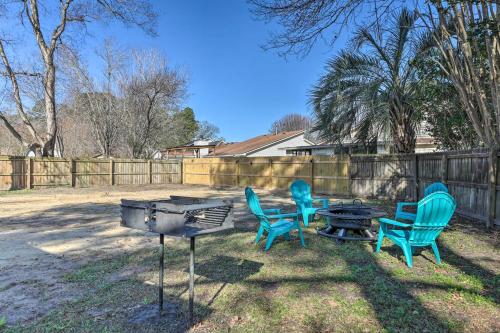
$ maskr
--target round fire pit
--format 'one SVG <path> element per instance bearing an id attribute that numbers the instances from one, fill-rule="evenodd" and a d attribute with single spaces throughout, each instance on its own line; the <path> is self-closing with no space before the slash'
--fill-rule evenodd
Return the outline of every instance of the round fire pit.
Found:
<path id="1" fill-rule="evenodd" d="M 327 209 L 318 210 L 317 214 L 326 218 L 328 222 L 328 226 L 316 232 L 322 236 L 336 239 L 340 243 L 346 240 L 373 241 L 376 240 L 376 236 L 371 230 L 371 219 L 386 216 L 385 212 L 364 204 L 359 199 L 355 199 L 351 204 L 345 204 L 341 203 L 333 205 Z"/>

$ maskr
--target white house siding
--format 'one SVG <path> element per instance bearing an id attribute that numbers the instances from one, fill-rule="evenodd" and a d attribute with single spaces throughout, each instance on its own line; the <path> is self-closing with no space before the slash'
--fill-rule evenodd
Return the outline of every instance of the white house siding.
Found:
<path id="1" fill-rule="evenodd" d="M 312 155 L 328 156 L 332 156 L 335 155 L 333 146 L 330 148 L 323 148 L 313 149 L 311 152 Z"/>
<path id="2" fill-rule="evenodd" d="M 435 147 L 416 147 L 415 149 L 415 153 L 427 153 L 436 152 L 437 150 L 437 148 Z"/>
<path id="3" fill-rule="evenodd" d="M 282 156 L 286 156 L 286 149 L 279 149 L 282 148 L 302 146 L 307 146 L 312 144 L 305 139 L 303 134 L 286 140 L 254 152 L 247 155 L 249 157 L 259 157 Z"/>

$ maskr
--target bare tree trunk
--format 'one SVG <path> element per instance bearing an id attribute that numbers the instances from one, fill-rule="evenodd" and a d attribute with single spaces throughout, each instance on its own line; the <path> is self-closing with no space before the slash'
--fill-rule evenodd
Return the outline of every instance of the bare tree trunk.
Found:
<path id="1" fill-rule="evenodd" d="M 44 94 L 46 120 L 47 132 L 44 144 L 42 148 L 42 156 L 54 156 L 55 151 L 54 151 L 57 133 L 56 109 L 55 94 L 55 66 L 53 62 L 49 62 L 46 66 L 47 66 L 46 74 L 44 82 L 45 87 Z"/>
<path id="2" fill-rule="evenodd" d="M 500 33 L 499 29 L 500 19 L 500 5 L 490 1 L 480 0 L 475 2 L 467 1 L 459 1 L 446 4 L 442 1 L 435 1 L 434 5 L 437 10 L 437 18 L 432 17 L 432 10 L 429 5 L 429 27 L 434 31 L 433 38 L 443 58 L 438 64 L 450 79 L 459 94 L 460 100 L 476 132 L 483 143 L 489 147 L 500 146 Z"/>

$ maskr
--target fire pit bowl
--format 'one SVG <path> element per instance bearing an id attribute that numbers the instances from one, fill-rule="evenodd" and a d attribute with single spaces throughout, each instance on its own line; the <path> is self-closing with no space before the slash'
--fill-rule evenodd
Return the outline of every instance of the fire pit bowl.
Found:
<path id="1" fill-rule="evenodd" d="M 338 203 L 333 205 L 327 209 L 322 209 L 317 211 L 318 215 L 325 217 L 328 223 L 327 227 L 318 230 L 317 233 L 322 236 L 336 239 L 339 244 L 346 240 L 372 241 L 376 240 L 376 236 L 372 233 L 371 228 L 372 224 L 371 219 L 386 216 L 385 212 L 364 204 L 359 199 L 355 199 L 351 204 Z"/>

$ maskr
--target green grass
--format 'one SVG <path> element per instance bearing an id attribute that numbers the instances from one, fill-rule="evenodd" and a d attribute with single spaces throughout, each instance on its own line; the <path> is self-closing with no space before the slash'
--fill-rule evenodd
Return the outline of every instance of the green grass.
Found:
<path id="1" fill-rule="evenodd" d="M 242 229 L 202 238 L 197 241 L 196 294 L 195 314 L 198 323 L 190 330 L 204 332 L 316 332 L 328 331 L 349 332 L 486 332 L 499 331 L 499 253 L 496 235 L 483 231 L 471 232 L 460 224 L 443 233 L 439 239 L 444 265 L 437 266 L 429 248 L 414 257 L 414 269 L 407 269 L 400 250 L 387 241 L 381 254 L 375 254 L 372 245 L 367 243 L 348 243 L 340 245 L 316 235 L 313 226 L 306 231 L 307 248 L 301 248 L 295 237 L 291 242 L 278 241 L 267 255 L 260 246 L 253 245 L 255 231 Z M 168 301 L 176 303 L 181 310 L 176 319 L 138 325 L 128 322 L 137 307 L 154 306 L 157 301 L 157 251 L 155 245 L 150 249 L 90 263 L 75 271 L 66 273 L 63 278 L 65 282 L 85 291 L 82 298 L 63 305 L 42 318 L 22 326 L 6 327 L 0 319 L 0 327 L 6 332 L 173 332 L 185 330 L 184 322 L 187 311 L 187 285 L 188 243 L 168 241 L 166 255 L 165 296 Z M 144 267 L 132 274 L 125 273 L 138 267 Z M 465 248 L 462 244 L 475 244 Z"/>
<path id="2" fill-rule="evenodd" d="M 19 195 L 25 195 L 33 192 L 35 190 L 31 189 L 21 189 L 19 190 L 0 190 L 0 197 L 4 196 L 4 197 L 8 196 Z"/>

